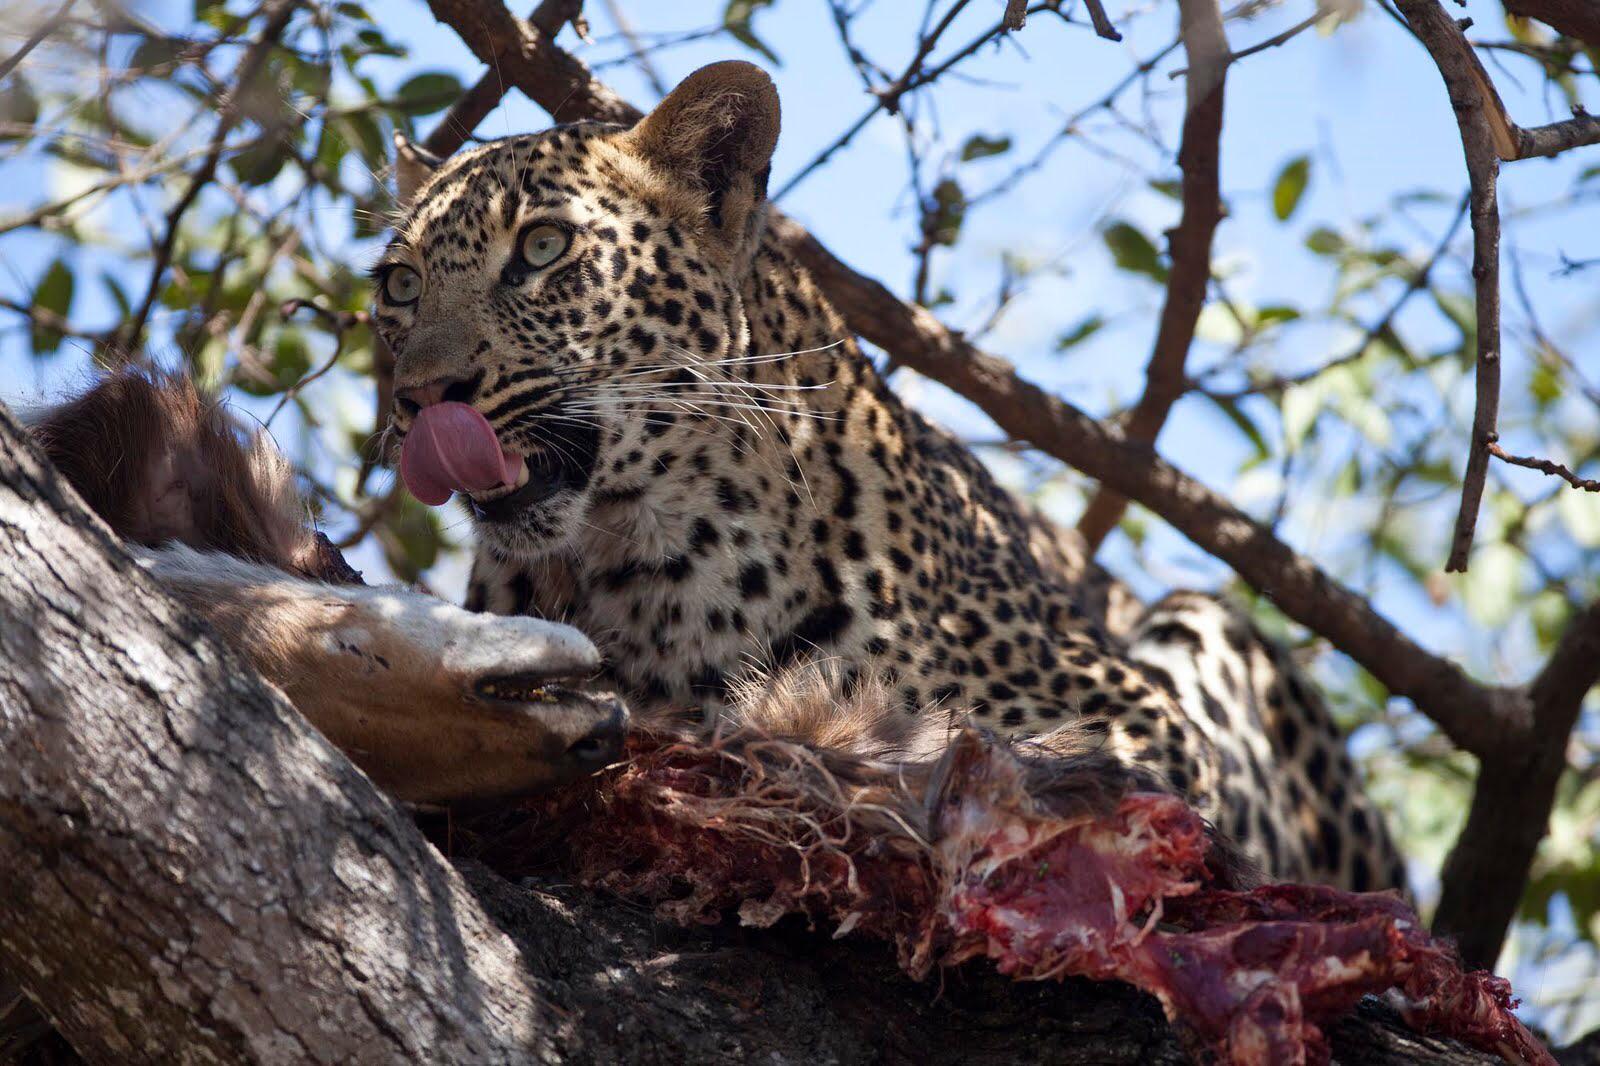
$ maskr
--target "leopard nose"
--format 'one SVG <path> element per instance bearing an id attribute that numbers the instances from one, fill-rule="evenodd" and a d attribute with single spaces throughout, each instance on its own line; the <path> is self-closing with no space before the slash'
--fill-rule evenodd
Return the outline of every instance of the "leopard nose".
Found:
<path id="1" fill-rule="evenodd" d="M 421 384 L 400 386 L 394 392 L 396 404 L 409 414 L 415 415 L 424 407 L 447 401 L 470 403 L 476 390 L 476 379 L 463 376 L 450 376 L 438 378 Z"/>

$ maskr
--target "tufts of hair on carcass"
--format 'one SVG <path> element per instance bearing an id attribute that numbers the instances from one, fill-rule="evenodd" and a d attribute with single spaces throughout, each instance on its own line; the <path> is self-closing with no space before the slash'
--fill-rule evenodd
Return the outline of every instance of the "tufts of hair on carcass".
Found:
<path id="1" fill-rule="evenodd" d="M 582 787 L 456 827 L 455 846 L 515 876 L 557 869 L 657 906 L 665 916 L 699 923 L 736 911 L 747 924 L 767 925 L 792 912 L 889 937 L 925 967 L 935 957 L 926 939 L 929 910 L 907 904 L 914 899 L 931 906 L 957 868 L 967 863 L 969 842 L 1006 822 L 1062 828 L 1114 817 L 1127 796 L 1173 794 L 1155 774 L 1120 762 L 1104 750 L 1103 733 L 1068 726 L 1030 740 L 1008 740 L 970 726 L 957 708 L 930 708 L 908 715 L 898 689 L 883 678 L 826 658 L 753 674 L 734 684 L 714 725 L 701 727 L 667 713 L 637 719 L 625 759 Z M 1192 844 L 1210 882 L 1238 889 L 1254 883 L 1255 874 L 1233 848 L 1196 815 Z"/>
<path id="2" fill-rule="evenodd" d="M 175 542 L 197 549 L 222 552 L 324 581 L 351 583 L 361 580 L 326 539 L 312 530 L 290 467 L 265 432 L 248 432 L 220 401 L 201 393 L 186 375 L 145 369 L 125 369 L 108 374 L 82 395 L 30 418 L 30 430 L 49 458 L 89 506 L 121 539 L 151 548 Z"/>
<path id="3" fill-rule="evenodd" d="M 779 671 L 734 687 L 720 722 L 708 731 L 657 718 L 634 733 L 624 758 L 579 789 L 528 801 L 519 808 L 455 826 L 452 847 L 511 876 L 550 874 L 651 906 L 660 918 L 682 924 L 712 924 L 734 916 L 742 925 L 764 927 L 793 916 L 832 931 L 886 941 L 911 978 L 979 958 L 1020 981 L 1078 976 L 1126 981 L 1154 995 L 1183 1033 L 1222 1063 L 1327 1062 L 1326 1026 L 1366 996 L 1396 990 L 1409 1022 L 1529 1064 L 1551 1061 L 1513 1015 L 1509 985 L 1487 973 L 1466 973 L 1449 944 L 1433 939 L 1403 901 L 1392 893 L 1353 894 L 1318 886 L 1260 884 L 1224 840 L 1158 778 L 1112 759 L 1098 733 L 1069 727 L 1025 743 L 1002 740 L 932 709 L 908 716 L 894 686 L 825 661 Z"/>

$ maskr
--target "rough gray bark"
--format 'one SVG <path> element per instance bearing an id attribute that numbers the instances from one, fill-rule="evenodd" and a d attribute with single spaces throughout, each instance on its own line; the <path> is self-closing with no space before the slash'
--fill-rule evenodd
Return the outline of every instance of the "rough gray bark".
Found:
<path id="1" fill-rule="evenodd" d="M 68 1039 L 92 1060 L 125 1062 L 450 1060 L 488 1062 L 557 1057 L 562 1020 L 521 973 L 516 951 L 399 810 L 201 624 L 153 586 L 21 435 L 19 425 L 0 408 L 0 773 L 0 962 L 49 1012 Z"/>
<path id="2" fill-rule="evenodd" d="M 947 974 L 941 987 L 899 978 L 883 945 L 830 941 L 799 926 L 763 934 L 663 928 L 636 907 L 569 889 L 512 885 L 474 863 L 453 871 L 409 820 L 203 626 L 153 586 L 27 444 L 17 423 L 0 407 L 0 901 L 0 970 L 16 979 L 86 1059 L 96 1062 L 681 1062 L 685 1061 L 1181 1063 L 1186 1057 L 1152 1001 L 1118 984 L 1016 985 L 978 965 Z M 1493 1059 L 1408 1035 L 1381 1019 L 1358 1018 L 1337 1029 L 1340 1062 L 1481 1064 Z"/>

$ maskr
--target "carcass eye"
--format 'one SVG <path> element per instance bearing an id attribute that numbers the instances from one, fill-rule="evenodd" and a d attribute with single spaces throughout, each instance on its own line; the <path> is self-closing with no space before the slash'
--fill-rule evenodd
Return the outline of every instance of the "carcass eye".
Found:
<path id="1" fill-rule="evenodd" d="M 570 240 L 568 233 L 559 226 L 546 223 L 533 226 L 526 230 L 521 238 L 519 251 L 524 263 L 530 268 L 541 268 L 550 264 L 562 256 L 569 246 Z"/>
<path id="2" fill-rule="evenodd" d="M 395 306 L 403 306 L 415 303 L 419 299 L 423 286 L 420 274 L 411 268 L 403 265 L 396 265 L 385 273 L 382 284 L 382 293 L 386 303 Z"/>

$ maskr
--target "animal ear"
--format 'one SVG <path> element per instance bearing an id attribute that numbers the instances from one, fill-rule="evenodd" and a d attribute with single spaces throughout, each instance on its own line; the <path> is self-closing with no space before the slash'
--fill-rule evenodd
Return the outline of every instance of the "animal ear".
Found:
<path id="1" fill-rule="evenodd" d="M 765 200 L 771 159 L 781 125 L 778 94 L 769 76 L 754 64 L 728 60 L 701 68 L 683 81 L 625 136 L 630 149 L 682 188 L 687 187 L 697 193 L 709 227 L 737 248 L 753 237 Z"/>
<path id="2" fill-rule="evenodd" d="M 413 142 L 401 132 L 395 131 L 394 138 L 396 152 L 394 167 L 397 200 L 401 208 L 410 208 L 416 194 L 442 163 L 442 159 Z"/>

